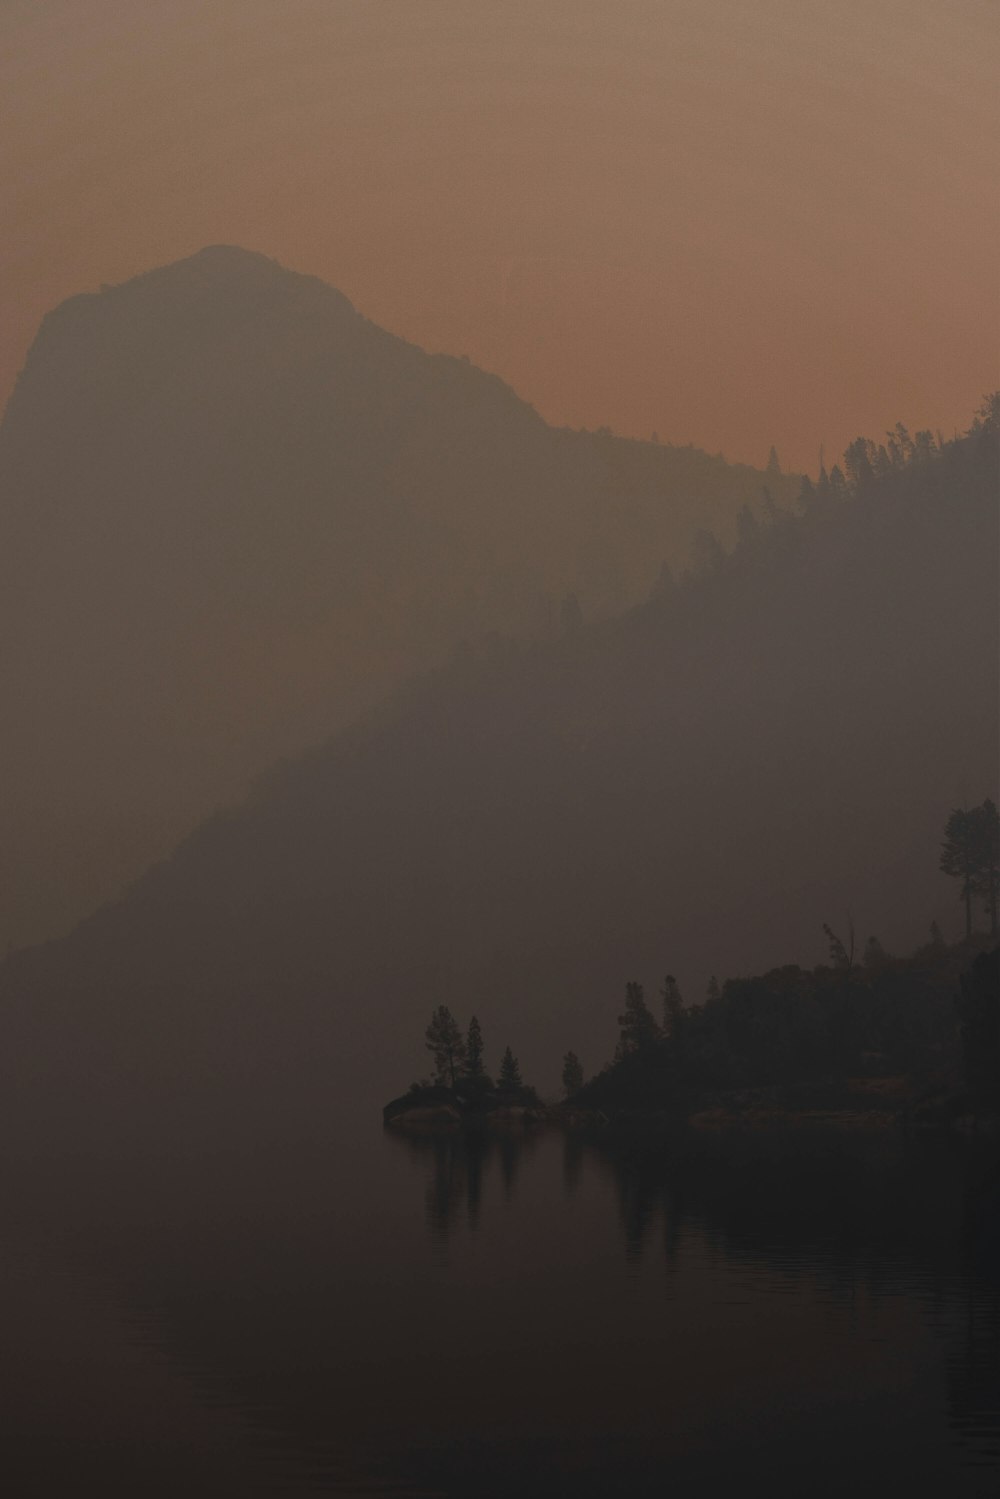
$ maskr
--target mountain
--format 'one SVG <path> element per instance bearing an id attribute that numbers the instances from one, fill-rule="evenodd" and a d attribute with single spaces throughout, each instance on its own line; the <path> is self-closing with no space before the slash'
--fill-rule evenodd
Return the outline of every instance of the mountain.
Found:
<path id="1" fill-rule="evenodd" d="M 499 380 L 461 359 L 427 354 L 371 324 L 331 287 L 240 249 L 215 247 L 116 287 L 72 298 L 45 318 L 0 426 L 0 690 L 3 696 L 0 930 L 5 943 L 53 932 L 110 896 L 218 806 L 235 801 L 270 762 L 326 738 L 410 674 L 445 660 L 462 640 L 550 634 L 570 593 L 592 619 L 645 598 L 665 561 L 683 565 L 699 527 L 730 537 L 742 504 L 760 509 L 764 474 L 695 451 L 552 428 Z M 795 481 L 767 474 L 776 501 L 789 499 Z"/>
<path id="2" fill-rule="evenodd" d="M 465 657 L 411 685 L 324 746 L 264 776 L 243 806 L 211 818 L 125 896 L 59 942 L 11 956 L 0 975 L 0 1122 L 11 1149 L 60 1130 L 110 1142 L 144 1131 L 214 1141 L 298 1129 L 321 1134 L 346 1098 L 362 1117 L 430 1067 L 421 1042 L 432 1006 L 482 1021 L 490 1067 L 511 1043 L 529 1080 L 551 1088 L 567 1048 L 592 1068 L 611 1053 L 626 979 L 656 985 L 669 969 L 695 999 L 712 973 L 725 977 L 824 956 L 823 921 L 844 935 L 852 912 L 861 945 L 874 932 L 890 951 L 913 948 L 936 917 L 949 935 L 962 925 L 956 886 L 937 871 L 942 827 L 951 806 L 996 794 L 998 727 L 996 424 L 977 424 L 972 433 L 836 497 L 822 491 L 806 514 L 743 527 L 736 551 L 621 617 L 483 658 Z"/>

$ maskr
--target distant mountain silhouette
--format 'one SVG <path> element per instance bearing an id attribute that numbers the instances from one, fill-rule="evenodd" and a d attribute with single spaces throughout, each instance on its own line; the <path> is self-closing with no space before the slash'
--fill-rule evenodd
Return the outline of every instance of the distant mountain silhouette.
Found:
<path id="1" fill-rule="evenodd" d="M 996 793 L 998 722 L 996 435 L 982 431 L 838 499 L 822 494 L 799 520 L 778 514 L 768 526 L 745 526 L 735 554 L 623 617 L 490 658 L 460 660 L 406 690 L 321 749 L 264 777 L 244 807 L 212 818 L 126 896 L 60 942 L 13 956 L 0 975 L 0 1126 L 7 1141 L 35 1141 L 49 1127 L 113 1137 L 141 1129 L 226 1133 L 327 1127 L 334 1100 L 352 1098 L 371 1112 L 421 1068 L 423 1029 L 436 1003 L 481 1020 L 491 1069 L 507 1043 L 542 1087 L 554 1087 L 562 1054 L 572 1046 L 589 1070 L 613 1048 L 625 979 L 656 984 L 669 969 L 693 998 L 709 973 L 730 976 L 825 956 L 824 920 L 842 928 L 851 910 L 862 942 L 874 930 L 889 949 L 915 946 L 933 917 L 962 923 L 954 888 L 937 870 L 942 821 L 958 799 Z"/>
<path id="2" fill-rule="evenodd" d="M 45 318 L 0 427 L 0 689 L 3 699 L 0 942 L 51 932 L 113 893 L 213 809 L 237 798 L 268 763 L 327 737 L 410 673 L 441 661 L 464 639 L 554 632 L 565 597 L 574 594 L 586 619 L 620 609 L 646 596 L 664 560 L 682 565 L 698 527 L 730 536 L 741 504 L 760 509 L 763 474 L 694 451 L 551 428 L 501 381 L 460 359 L 428 354 L 367 322 L 336 290 L 256 254 L 220 245 L 114 288 L 72 298 Z M 766 475 L 776 499 L 793 492 L 794 481 Z"/>

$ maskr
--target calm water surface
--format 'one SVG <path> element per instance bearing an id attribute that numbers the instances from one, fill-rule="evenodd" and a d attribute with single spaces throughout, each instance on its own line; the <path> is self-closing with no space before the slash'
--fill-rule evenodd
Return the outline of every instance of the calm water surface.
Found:
<path id="1" fill-rule="evenodd" d="M 597 1150 L 546 1132 L 523 1141 L 406 1140 L 358 1119 L 343 1122 L 322 1147 L 170 1161 L 4 1166 L 6 1213 L 0 1255 L 6 1491 L 59 1496 L 87 1487 L 109 1494 L 574 1495 L 730 1494 L 735 1486 L 790 1494 L 911 1493 L 1000 1494 L 1000 1239 L 987 1209 L 989 1165 L 954 1149 L 833 1146 L 816 1159 L 763 1143 L 693 1161 Z"/>

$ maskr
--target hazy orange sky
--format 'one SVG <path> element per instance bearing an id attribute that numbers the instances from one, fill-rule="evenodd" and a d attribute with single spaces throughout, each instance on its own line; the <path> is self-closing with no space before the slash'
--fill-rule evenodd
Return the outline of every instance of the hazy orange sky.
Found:
<path id="1" fill-rule="evenodd" d="M 504 377 L 551 421 L 687 442 L 760 464 L 774 441 L 785 465 L 815 467 L 820 442 L 832 456 L 860 431 L 876 436 L 897 419 L 950 431 L 966 424 L 983 391 L 996 384 L 1000 30 L 996 0 L 436 0 L 0 0 L 0 195 L 0 391 L 4 399 L 43 313 L 66 295 L 116 281 L 219 241 L 241 244 L 335 283 L 372 319 L 430 349 L 462 353 Z"/>

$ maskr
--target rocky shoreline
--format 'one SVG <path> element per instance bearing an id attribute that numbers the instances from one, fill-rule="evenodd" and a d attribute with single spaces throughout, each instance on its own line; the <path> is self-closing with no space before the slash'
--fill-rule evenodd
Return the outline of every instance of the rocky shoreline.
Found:
<path id="1" fill-rule="evenodd" d="M 520 1089 L 507 1093 L 497 1090 L 468 1093 L 441 1085 L 417 1086 L 383 1106 L 383 1122 L 386 1127 L 411 1131 L 449 1131 L 494 1128 L 504 1129 L 534 1127 L 552 1121 L 557 1111 L 541 1102 L 531 1089 Z"/>
<path id="2" fill-rule="evenodd" d="M 907 1077 L 849 1079 L 836 1084 L 713 1091 L 679 1096 L 671 1109 L 606 1110 L 576 1106 L 572 1100 L 545 1104 L 530 1090 L 523 1096 L 492 1092 L 473 1097 L 443 1086 L 413 1088 L 383 1107 L 383 1124 L 397 1130 L 416 1132 L 535 1129 L 548 1124 L 570 1132 L 624 1134 L 656 1138 L 686 1133 L 705 1135 L 767 1131 L 874 1133 L 895 1131 L 944 1132 L 1000 1138 L 1000 1115 L 976 1113 L 966 1094 L 949 1087 L 918 1087 Z"/>

